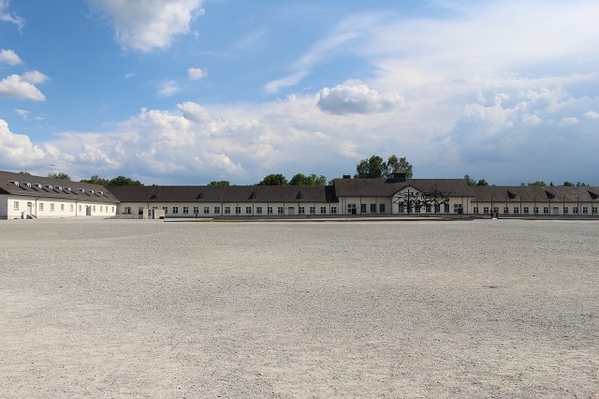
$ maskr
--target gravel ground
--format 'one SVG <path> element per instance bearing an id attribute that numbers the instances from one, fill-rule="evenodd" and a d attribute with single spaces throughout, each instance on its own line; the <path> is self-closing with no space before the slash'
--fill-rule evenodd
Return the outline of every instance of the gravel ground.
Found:
<path id="1" fill-rule="evenodd" d="M 157 220 L 21 220 L 0 222 L 0 397 L 5 398 L 424 398 L 599 398 L 599 221 L 562 221 L 486 220 L 443 222 L 439 221 L 174 223 Z"/>

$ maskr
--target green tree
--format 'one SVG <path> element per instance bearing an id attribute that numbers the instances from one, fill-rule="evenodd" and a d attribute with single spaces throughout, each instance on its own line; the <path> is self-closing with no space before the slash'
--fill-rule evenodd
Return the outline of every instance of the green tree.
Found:
<path id="1" fill-rule="evenodd" d="M 464 175 L 464 179 L 469 186 L 475 186 L 477 182 L 468 175 Z"/>
<path id="2" fill-rule="evenodd" d="M 31 173 L 26 171 L 19 171 L 18 174 L 27 175 L 31 175 Z"/>
<path id="3" fill-rule="evenodd" d="M 327 181 L 326 177 L 323 175 L 318 176 L 315 174 L 311 174 L 307 176 L 301 173 L 297 173 L 297 174 L 293 176 L 289 182 L 289 185 L 302 186 L 321 186 L 326 185 Z"/>
<path id="4" fill-rule="evenodd" d="M 69 175 L 63 172 L 58 172 L 54 173 L 49 173 L 47 176 L 47 177 L 57 179 L 65 180 L 70 181 L 71 179 Z"/>
<path id="5" fill-rule="evenodd" d="M 489 186 L 489 183 L 484 179 L 479 179 L 476 184 L 478 186 Z"/>
<path id="6" fill-rule="evenodd" d="M 282 185 L 286 185 L 288 184 L 287 180 L 284 175 L 280 174 L 270 174 L 266 176 L 265 177 L 258 185 L 266 185 L 273 186 Z"/>
<path id="7" fill-rule="evenodd" d="M 109 180 L 104 178 L 100 178 L 98 175 L 94 175 L 89 178 L 91 179 L 84 180 L 86 179 L 80 181 L 83 183 L 94 184 L 105 186 L 108 186 L 109 184 Z"/>
<path id="8" fill-rule="evenodd" d="M 109 186 L 143 186 L 143 185 L 140 181 L 134 180 L 128 177 L 122 176 L 118 176 L 118 177 L 111 179 L 108 183 Z"/>
<path id="9" fill-rule="evenodd" d="M 537 181 L 533 182 L 530 182 L 526 185 L 531 186 L 540 186 L 545 187 L 548 185 L 543 181 Z"/>
<path id="10" fill-rule="evenodd" d="M 228 181 L 223 180 L 221 181 L 211 181 L 209 184 L 208 182 L 208 186 L 230 186 L 230 182 Z"/>
<path id="11" fill-rule="evenodd" d="M 405 157 L 399 158 L 395 155 L 390 155 L 386 163 L 379 155 L 374 155 L 369 158 L 362 160 L 357 164 L 355 178 L 388 178 L 393 177 L 394 173 L 400 170 L 404 171 L 407 178 L 412 178 L 413 174 L 412 166 Z"/>
<path id="12" fill-rule="evenodd" d="M 573 182 L 565 181 L 563 184 L 563 186 L 574 186 L 575 184 Z"/>
<path id="13" fill-rule="evenodd" d="M 411 164 L 407 161 L 406 157 L 399 158 L 393 154 L 388 158 L 386 165 L 386 169 L 385 177 L 390 178 L 399 170 L 403 170 L 405 172 L 406 178 L 411 179 L 413 176 L 413 169 Z"/>

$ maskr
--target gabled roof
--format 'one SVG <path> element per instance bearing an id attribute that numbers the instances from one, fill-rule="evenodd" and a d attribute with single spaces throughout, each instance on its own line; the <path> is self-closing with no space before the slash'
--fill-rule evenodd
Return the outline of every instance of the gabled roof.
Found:
<path id="1" fill-rule="evenodd" d="M 0 194 L 8 194 L 12 195 L 25 196 L 83 201 L 92 201 L 101 202 L 118 203 L 119 201 L 111 192 L 101 185 L 90 184 L 64 180 L 4 171 L 0 171 Z"/>
<path id="2" fill-rule="evenodd" d="M 332 186 L 124 186 L 118 187 L 112 186 L 108 188 L 123 202 L 195 202 L 199 203 L 232 202 L 246 203 L 251 202 L 338 202 Z"/>
<path id="3" fill-rule="evenodd" d="M 599 187 L 579 186 L 549 186 L 545 187 L 541 186 L 472 186 L 472 189 L 475 194 L 475 200 L 480 201 L 493 201 L 497 202 L 504 201 L 515 201 L 532 202 L 537 201 L 541 202 L 546 201 L 558 201 L 573 202 L 582 201 L 586 202 L 599 199 Z"/>
<path id="4" fill-rule="evenodd" d="M 394 179 L 367 179 L 356 178 L 352 179 L 335 179 L 333 182 L 337 197 L 391 197 L 396 193 L 406 188 L 412 187 L 421 192 L 434 192 L 434 191 L 446 193 L 451 197 L 459 196 L 470 197 L 474 195 L 471 189 L 463 179 L 407 179 L 404 181 L 397 181 Z"/>

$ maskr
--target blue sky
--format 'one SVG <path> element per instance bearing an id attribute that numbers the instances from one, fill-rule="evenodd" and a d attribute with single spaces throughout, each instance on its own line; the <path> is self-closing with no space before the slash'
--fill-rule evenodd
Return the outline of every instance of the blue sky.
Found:
<path id="1" fill-rule="evenodd" d="M 374 154 L 406 156 L 418 178 L 461 178 L 466 174 L 501 186 L 543 180 L 560 184 L 565 180 L 599 185 L 599 16 L 599 3 L 595 1 L 360 1 L 128 0 L 19 1 L 0 0 L 0 169 L 47 175 L 51 170 L 66 172 L 74 179 L 127 175 L 148 184 L 205 184 L 213 180 L 227 180 L 234 184 L 254 184 L 270 173 L 324 174 L 329 179 L 354 172 L 357 162 Z"/>

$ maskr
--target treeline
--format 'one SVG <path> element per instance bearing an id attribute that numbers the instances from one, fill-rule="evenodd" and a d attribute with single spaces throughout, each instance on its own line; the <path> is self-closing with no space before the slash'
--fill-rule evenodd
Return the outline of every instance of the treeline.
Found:
<path id="1" fill-rule="evenodd" d="M 468 185 L 473 186 L 489 186 L 490 184 L 484 179 L 477 180 L 473 179 L 468 175 L 464 175 L 464 179 Z M 521 182 L 519 186 L 537 186 L 548 187 L 556 186 L 552 181 L 548 184 L 544 181 L 536 181 L 534 182 Z M 569 181 L 565 181 L 561 186 L 577 186 L 581 187 L 590 186 L 589 184 L 579 182 L 575 183 Z"/>

